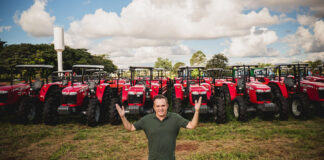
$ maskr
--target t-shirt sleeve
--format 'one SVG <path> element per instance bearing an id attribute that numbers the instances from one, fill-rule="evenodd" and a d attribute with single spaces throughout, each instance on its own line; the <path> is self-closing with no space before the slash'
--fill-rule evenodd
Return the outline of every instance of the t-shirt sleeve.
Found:
<path id="1" fill-rule="evenodd" d="M 141 119 L 137 121 L 133 124 L 137 132 L 137 130 L 142 130 L 144 127 L 144 118 L 146 117 L 142 117 Z"/>
<path id="2" fill-rule="evenodd" d="M 179 127 L 186 128 L 187 124 L 188 126 L 189 120 L 186 119 L 181 116 L 182 115 L 176 114 L 177 116 L 177 122 Z"/>

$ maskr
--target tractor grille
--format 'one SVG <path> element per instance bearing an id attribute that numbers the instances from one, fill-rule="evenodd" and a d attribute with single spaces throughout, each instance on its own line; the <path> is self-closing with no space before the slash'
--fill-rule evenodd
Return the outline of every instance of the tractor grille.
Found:
<path id="1" fill-rule="evenodd" d="M 63 95 L 63 104 L 76 104 L 77 100 L 77 95 Z"/>
<path id="2" fill-rule="evenodd" d="M 6 94 L 0 94 L 0 103 L 5 103 L 6 102 L 8 97 L 8 93 Z"/>
<path id="3" fill-rule="evenodd" d="M 257 97 L 257 101 L 271 101 L 272 97 L 271 96 L 271 92 L 267 92 L 259 93 L 257 91 L 256 95 Z"/>
<path id="4" fill-rule="evenodd" d="M 320 99 L 324 99 L 324 90 L 319 90 L 319 97 Z"/>
<path id="5" fill-rule="evenodd" d="M 197 101 L 198 102 L 200 96 L 202 96 L 202 103 L 207 103 L 207 95 L 205 94 L 200 94 L 196 95 L 192 95 L 192 99 L 194 103 L 196 99 Z"/>
<path id="6" fill-rule="evenodd" d="M 128 95 L 129 101 L 129 103 L 134 104 L 139 104 L 143 102 L 143 95 Z"/>

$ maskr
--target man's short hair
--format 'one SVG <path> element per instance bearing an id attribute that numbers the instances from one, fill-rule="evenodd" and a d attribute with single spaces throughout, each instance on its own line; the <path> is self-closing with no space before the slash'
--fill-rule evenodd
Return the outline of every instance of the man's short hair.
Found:
<path id="1" fill-rule="evenodd" d="M 161 94 L 156 95 L 153 99 L 153 103 L 154 103 L 156 99 L 165 99 L 165 100 L 168 105 L 168 101 L 167 97 Z"/>

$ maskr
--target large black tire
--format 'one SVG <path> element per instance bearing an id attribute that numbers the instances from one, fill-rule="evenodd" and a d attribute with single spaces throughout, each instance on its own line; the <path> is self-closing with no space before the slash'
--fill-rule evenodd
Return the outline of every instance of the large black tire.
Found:
<path id="1" fill-rule="evenodd" d="M 233 114 L 235 119 L 239 121 L 247 121 L 248 117 L 247 108 L 247 106 L 243 97 L 239 96 L 240 97 L 236 97 L 233 103 L 233 111 L 232 115 Z"/>
<path id="2" fill-rule="evenodd" d="M 288 102 L 284 97 L 280 95 L 281 96 L 275 97 L 274 97 L 272 101 L 278 106 L 279 110 L 278 114 L 275 116 L 277 117 L 281 120 L 286 121 L 288 120 L 289 114 L 289 107 Z"/>
<path id="3" fill-rule="evenodd" d="M 227 106 L 231 104 L 231 96 L 229 92 L 229 90 L 227 86 L 222 86 L 221 91 L 221 97 L 223 100 L 225 105 Z"/>
<path id="4" fill-rule="evenodd" d="M 50 125 L 56 125 L 58 122 L 58 108 L 61 104 L 62 103 L 61 98 L 61 91 L 59 89 L 55 89 L 51 94 L 49 94 L 45 101 L 44 105 L 43 118 L 45 124 Z"/>
<path id="5" fill-rule="evenodd" d="M 43 106 L 41 102 L 38 98 L 34 97 L 28 97 L 24 99 L 19 106 L 17 115 L 20 123 L 27 124 L 31 123 L 32 124 L 38 123 L 41 121 L 42 115 L 42 108 Z"/>
<path id="6" fill-rule="evenodd" d="M 183 115 L 182 103 L 181 99 L 175 98 L 174 96 L 172 105 L 173 109 L 173 112 L 180 114 L 178 115 Z"/>
<path id="7" fill-rule="evenodd" d="M 101 115 L 103 115 L 99 117 L 102 118 L 99 120 L 103 123 L 105 123 L 109 122 L 109 108 L 111 97 L 109 96 L 114 94 L 112 92 L 111 94 L 111 89 L 107 87 L 104 94 L 102 98 L 103 100 L 102 99 Z"/>
<path id="8" fill-rule="evenodd" d="M 102 116 L 101 113 L 101 107 L 100 102 L 96 99 L 90 99 L 87 111 L 87 122 L 88 126 L 92 126 L 91 127 L 98 125 L 100 121 L 100 117 Z"/>
<path id="9" fill-rule="evenodd" d="M 308 117 L 309 110 L 310 104 L 310 102 L 307 95 L 305 94 L 295 94 L 297 95 L 293 96 L 290 108 L 293 116 L 298 119 L 304 119 Z"/>
<path id="10" fill-rule="evenodd" d="M 117 125 L 121 123 L 121 119 L 116 108 L 116 104 L 119 104 L 120 105 L 118 98 L 113 98 L 110 103 L 109 108 L 109 122 L 113 125 Z"/>
<path id="11" fill-rule="evenodd" d="M 226 107 L 223 100 L 222 99 L 218 97 L 215 97 L 214 96 L 212 104 L 213 103 L 214 118 L 216 122 L 216 123 L 221 124 L 227 123 L 226 122 Z"/>

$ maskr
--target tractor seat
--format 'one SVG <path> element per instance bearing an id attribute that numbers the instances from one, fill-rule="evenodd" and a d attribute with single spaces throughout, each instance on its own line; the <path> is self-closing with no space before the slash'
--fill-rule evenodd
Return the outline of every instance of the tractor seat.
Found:
<path id="1" fill-rule="evenodd" d="M 62 85 L 65 86 L 68 84 L 68 80 L 64 79 L 62 81 Z"/>
<path id="2" fill-rule="evenodd" d="M 284 80 L 285 85 L 289 88 L 293 88 L 295 84 L 294 85 L 294 81 L 293 78 L 289 77 L 286 77 Z"/>
<path id="3" fill-rule="evenodd" d="M 242 89 L 244 86 L 243 82 L 243 78 L 239 78 L 237 81 L 237 87 Z"/>
<path id="4" fill-rule="evenodd" d="M 96 82 L 94 81 L 89 81 L 88 85 L 90 90 L 95 88 L 96 86 Z"/>
<path id="5" fill-rule="evenodd" d="M 41 80 L 37 79 L 37 81 L 36 79 L 34 83 L 33 83 L 31 88 L 35 91 L 40 90 L 43 85 L 43 82 Z"/>

